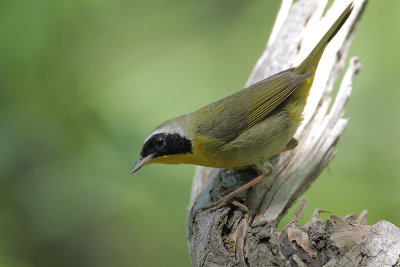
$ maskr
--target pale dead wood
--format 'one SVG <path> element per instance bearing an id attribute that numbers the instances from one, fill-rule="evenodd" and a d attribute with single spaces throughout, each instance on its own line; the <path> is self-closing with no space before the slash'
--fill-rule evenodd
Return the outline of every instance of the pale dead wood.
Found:
<path id="1" fill-rule="evenodd" d="M 188 235 L 192 264 L 196 266 L 232 266 L 307 265 L 320 266 L 326 264 L 331 266 L 348 264 L 355 265 L 382 266 L 373 264 L 382 263 L 385 256 L 392 258 L 385 262 L 395 264 L 399 257 L 399 229 L 387 222 L 380 222 L 372 227 L 366 225 L 366 211 L 359 216 L 352 215 L 344 218 L 333 216 L 325 223 L 319 219 L 319 209 L 314 213 L 312 219 L 304 227 L 300 227 L 297 223 L 307 203 L 306 199 L 301 202 L 293 218 L 281 233 L 276 232 L 276 226 L 290 207 L 318 176 L 336 154 L 335 147 L 349 120 L 343 118 L 346 104 L 350 96 L 355 76 L 362 66 L 357 58 L 352 58 L 340 86 L 339 91 L 330 109 L 333 86 L 345 65 L 345 59 L 360 18 L 366 4 L 366 0 L 356 0 L 353 13 L 337 35 L 327 47 L 319 65 L 304 114 L 304 121 L 294 136 L 299 140 L 298 148 L 274 158 L 274 171 L 265 181 L 240 194 L 238 199 L 250 209 L 250 216 L 232 205 L 213 212 L 198 209 L 224 196 L 257 175 L 252 168 L 228 170 L 197 168 L 193 183 L 189 210 Z M 249 85 L 277 72 L 299 64 L 311 50 L 348 4 L 349 0 L 336 0 L 328 11 L 323 15 L 327 1 L 317 0 L 299 0 L 294 3 L 289 0 L 283 0 L 267 47 L 258 61 L 247 83 Z M 371 242 L 378 242 L 382 229 L 389 230 L 385 234 L 391 242 L 380 242 L 379 252 L 372 249 Z M 251 226 L 247 223 L 250 218 Z"/>

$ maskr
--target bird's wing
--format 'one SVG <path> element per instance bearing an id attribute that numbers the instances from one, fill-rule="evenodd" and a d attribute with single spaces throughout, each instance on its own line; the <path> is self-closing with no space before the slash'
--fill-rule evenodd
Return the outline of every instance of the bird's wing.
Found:
<path id="1" fill-rule="evenodd" d="M 196 132 L 219 140 L 223 143 L 227 143 L 233 140 L 243 132 L 261 121 L 290 95 L 296 88 L 300 84 L 313 74 L 313 72 L 301 75 L 295 74 L 292 68 L 269 77 L 246 88 L 234 94 L 209 105 L 200 110 L 201 118 L 198 119 Z"/>

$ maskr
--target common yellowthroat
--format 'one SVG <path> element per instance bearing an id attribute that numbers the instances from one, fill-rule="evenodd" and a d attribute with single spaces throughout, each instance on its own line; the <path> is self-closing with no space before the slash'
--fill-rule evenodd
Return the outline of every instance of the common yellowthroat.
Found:
<path id="1" fill-rule="evenodd" d="M 288 69 L 267 78 L 231 95 L 191 113 L 168 120 L 154 129 L 146 139 L 140 153 L 140 157 L 134 165 L 131 172 L 132 174 L 146 164 L 155 163 L 177 164 L 181 163 L 220 168 L 233 168 L 251 165 L 260 170 L 262 174 L 222 199 L 206 207 L 219 208 L 229 203 L 239 193 L 265 178 L 273 170 L 269 159 L 273 156 L 292 149 L 296 147 L 297 141 L 293 137 L 302 120 L 302 113 L 313 82 L 315 72 L 323 52 L 327 45 L 340 29 L 352 12 L 353 2 L 347 7 L 329 30 L 303 62 L 297 67 Z"/>

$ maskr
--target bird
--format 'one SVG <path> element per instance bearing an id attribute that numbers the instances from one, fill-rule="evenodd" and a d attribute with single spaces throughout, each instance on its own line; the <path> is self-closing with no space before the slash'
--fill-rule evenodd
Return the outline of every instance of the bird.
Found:
<path id="1" fill-rule="evenodd" d="M 209 167 L 228 169 L 252 166 L 261 173 L 252 180 L 219 200 L 202 208 L 215 210 L 232 203 L 237 203 L 234 199 L 238 194 L 266 178 L 272 172 L 273 167 L 270 161 L 272 157 L 296 148 L 298 142 L 293 136 L 303 120 L 303 113 L 320 59 L 327 45 L 337 33 L 351 14 L 354 4 L 350 3 L 306 58 L 299 65 L 277 73 L 233 94 L 193 112 L 166 121 L 155 128 L 144 141 L 139 158 L 132 168 L 131 173 L 135 172 L 145 165 L 154 163 L 175 164 L 191 164 Z"/>

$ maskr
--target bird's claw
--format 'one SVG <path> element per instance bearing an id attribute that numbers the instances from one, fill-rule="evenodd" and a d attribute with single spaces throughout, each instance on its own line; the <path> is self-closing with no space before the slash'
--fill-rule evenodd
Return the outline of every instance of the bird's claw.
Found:
<path id="1" fill-rule="evenodd" d="M 202 208 L 201 209 L 201 210 L 205 210 L 209 209 L 210 212 L 213 212 L 228 205 L 229 204 L 231 204 L 237 207 L 246 213 L 249 214 L 249 209 L 243 204 L 233 199 L 232 197 L 228 196 L 227 196 Z"/>
<path id="2" fill-rule="evenodd" d="M 230 203 L 232 199 L 229 198 L 229 199 L 225 197 L 206 206 L 201 208 L 201 210 L 208 210 L 208 208 L 210 212 L 213 212 L 221 208 L 226 206 Z"/>
<path id="3" fill-rule="evenodd" d="M 250 225 L 251 221 L 249 209 L 243 204 L 239 202 L 228 196 L 224 198 L 223 198 L 204 207 L 200 208 L 200 210 L 208 210 L 211 212 L 213 212 L 228 205 L 229 204 L 231 204 L 237 207 L 244 212 L 244 217 L 246 221 L 248 226 Z"/>

